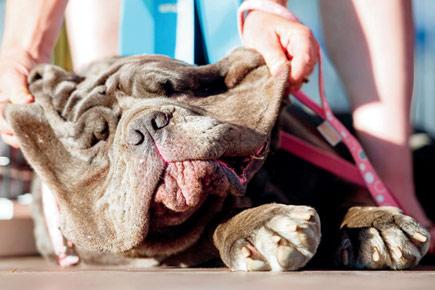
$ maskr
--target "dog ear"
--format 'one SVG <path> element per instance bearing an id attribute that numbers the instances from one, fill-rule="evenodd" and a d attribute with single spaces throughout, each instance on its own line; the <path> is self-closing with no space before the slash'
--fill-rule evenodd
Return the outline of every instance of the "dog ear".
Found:
<path id="1" fill-rule="evenodd" d="M 271 131 L 276 121 L 286 95 L 288 87 L 288 83 L 289 67 L 284 64 L 275 75 L 271 75 L 261 55 L 255 51 L 250 49 L 240 48 L 235 50 L 229 55 L 218 63 L 197 68 L 200 76 L 199 79 L 206 79 L 206 76 L 219 74 L 222 80 L 220 89 L 210 90 L 208 95 L 202 95 L 189 98 L 188 102 L 193 105 L 201 107 L 218 120 L 252 129 L 259 133 L 268 135 Z M 206 84 L 201 84 L 201 92 L 207 91 Z"/>
<path id="2" fill-rule="evenodd" d="M 86 163 L 78 158 L 74 158 L 56 136 L 53 129 L 48 122 L 40 105 L 35 103 L 28 105 L 7 105 L 4 112 L 6 119 L 13 129 L 20 144 L 23 154 L 45 184 L 55 192 L 59 194 L 59 197 L 65 197 L 70 194 L 73 187 L 71 183 L 71 176 L 80 176 L 86 173 Z"/>
<path id="3" fill-rule="evenodd" d="M 69 121 L 73 112 L 72 108 L 78 99 L 70 96 L 76 89 L 82 78 L 72 72 L 68 72 L 59 67 L 48 64 L 42 64 L 33 69 L 28 78 L 30 92 L 35 96 L 35 103 L 27 105 L 7 105 L 4 113 L 6 119 L 14 131 L 24 155 L 29 163 L 34 169 L 45 184 L 60 197 L 68 195 L 69 199 L 76 186 L 71 182 L 77 182 L 70 176 L 81 176 L 91 169 L 85 155 L 77 150 L 70 150 L 75 144 L 75 123 Z"/>

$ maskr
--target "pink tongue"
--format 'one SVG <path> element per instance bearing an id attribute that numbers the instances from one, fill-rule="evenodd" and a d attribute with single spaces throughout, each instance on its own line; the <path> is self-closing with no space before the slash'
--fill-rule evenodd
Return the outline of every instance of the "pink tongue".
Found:
<path id="1" fill-rule="evenodd" d="M 219 194 L 224 194 L 229 186 L 228 180 L 218 166 L 214 162 L 206 161 L 185 161 L 169 163 L 164 176 L 163 181 L 157 190 L 155 198 L 155 203 L 162 203 L 169 209 L 178 212 L 183 212 L 198 207 L 208 193 Z"/>

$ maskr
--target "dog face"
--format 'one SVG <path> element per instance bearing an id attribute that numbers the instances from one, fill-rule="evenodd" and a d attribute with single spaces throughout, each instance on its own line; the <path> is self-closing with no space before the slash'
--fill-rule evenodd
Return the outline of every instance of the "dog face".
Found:
<path id="1" fill-rule="evenodd" d="M 30 90 L 37 100 L 34 104 L 23 106 L 9 105 L 4 114 L 16 133 L 26 157 L 42 180 L 56 195 L 61 215 L 62 233 L 79 248 L 91 251 L 119 253 L 144 256 L 170 255 L 182 251 L 195 243 L 212 217 L 221 210 L 225 197 L 243 195 L 247 183 L 261 165 L 266 154 L 271 130 L 276 120 L 286 89 L 288 71 L 284 68 L 272 78 L 259 53 L 246 49 L 238 49 L 217 64 L 197 67 L 161 56 L 147 56 L 116 59 L 93 65 L 83 78 L 50 65 L 43 65 L 36 68 L 29 77 Z"/>

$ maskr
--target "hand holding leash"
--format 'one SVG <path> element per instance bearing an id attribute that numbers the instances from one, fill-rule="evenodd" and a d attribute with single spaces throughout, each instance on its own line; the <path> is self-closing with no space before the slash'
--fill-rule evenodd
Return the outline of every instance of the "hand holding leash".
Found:
<path id="1" fill-rule="evenodd" d="M 285 63 L 291 64 L 290 81 L 290 90 L 298 90 L 306 80 L 313 70 L 315 65 L 318 60 L 318 54 L 319 46 L 310 29 L 301 23 L 289 12 L 285 15 L 279 12 L 284 7 L 271 1 L 246 1 L 241 5 L 240 10 L 249 12 L 244 21 L 240 19 L 243 15 L 239 14 L 239 26 L 243 43 L 246 47 L 255 49 L 263 55 L 268 66 L 273 74 L 278 67 Z"/>

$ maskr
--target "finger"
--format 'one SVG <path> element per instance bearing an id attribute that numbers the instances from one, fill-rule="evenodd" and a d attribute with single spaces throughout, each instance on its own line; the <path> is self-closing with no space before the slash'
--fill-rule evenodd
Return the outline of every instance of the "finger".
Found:
<path id="1" fill-rule="evenodd" d="M 289 61 L 284 51 L 280 44 L 278 37 L 275 36 L 275 39 L 271 41 L 263 41 L 260 46 L 256 48 L 262 55 L 272 75 L 274 75 L 278 72 L 280 67 L 284 65 L 288 64 Z"/>
<path id="2" fill-rule="evenodd" d="M 7 121 L 5 120 L 4 115 L 4 105 L 2 104 L 0 104 L 0 134 L 4 134 L 13 135 L 14 133 L 13 129 L 11 127 Z"/>
<path id="3" fill-rule="evenodd" d="M 10 73 L 2 76 L 1 82 L 2 92 L 0 102 L 10 101 L 16 104 L 22 104 L 29 103 L 35 101 L 28 89 L 26 76 L 16 73 Z"/>
<path id="4" fill-rule="evenodd" d="M 8 97 L 4 94 L 0 94 L 0 104 L 9 102 L 9 97 Z"/>
<path id="5" fill-rule="evenodd" d="M 27 91 L 23 89 L 23 90 L 16 94 L 12 94 L 10 98 L 11 102 L 15 104 L 26 104 L 34 102 L 34 97 L 30 93 L 26 92 Z"/>
<path id="6" fill-rule="evenodd" d="M 290 79 L 293 86 L 301 86 L 304 80 L 310 75 L 314 68 L 317 61 L 318 49 L 317 43 L 314 39 L 306 38 L 308 36 L 303 36 L 300 41 L 292 41 L 291 47 L 286 47 L 292 57 L 291 63 L 292 71 L 291 69 Z"/>
<path id="7" fill-rule="evenodd" d="M 34 96 L 29 93 L 24 89 L 20 91 L 16 89 L 14 93 L 11 93 L 8 92 L 0 94 L 0 103 L 9 103 L 9 102 L 17 104 L 26 104 L 34 102 Z"/>
<path id="8" fill-rule="evenodd" d="M 9 145 L 15 148 L 20 148 L 20 146 L 18 140 L 15 135 L 3 134 L 0 135 L 4 142 Z"/>
<path id="9" fill-rule="evenodd" d="M 290 78 L 292 85 L 298 86 L 302 85 L 303 81 L 310 75 L 314 68 L 317 59 L 315 55 L 309 51 L 309 52 L 300 51 L 294 55 L 291 64 L 292 69 L 291 71 Z"/>
<path id="10" fill-rule="evenodd" d="M 1 119 L 0 122 L 0 134 L 2 134 L 13 135 L 14 133 L 13 129 L 10 126 L 4 119 Z"/>

